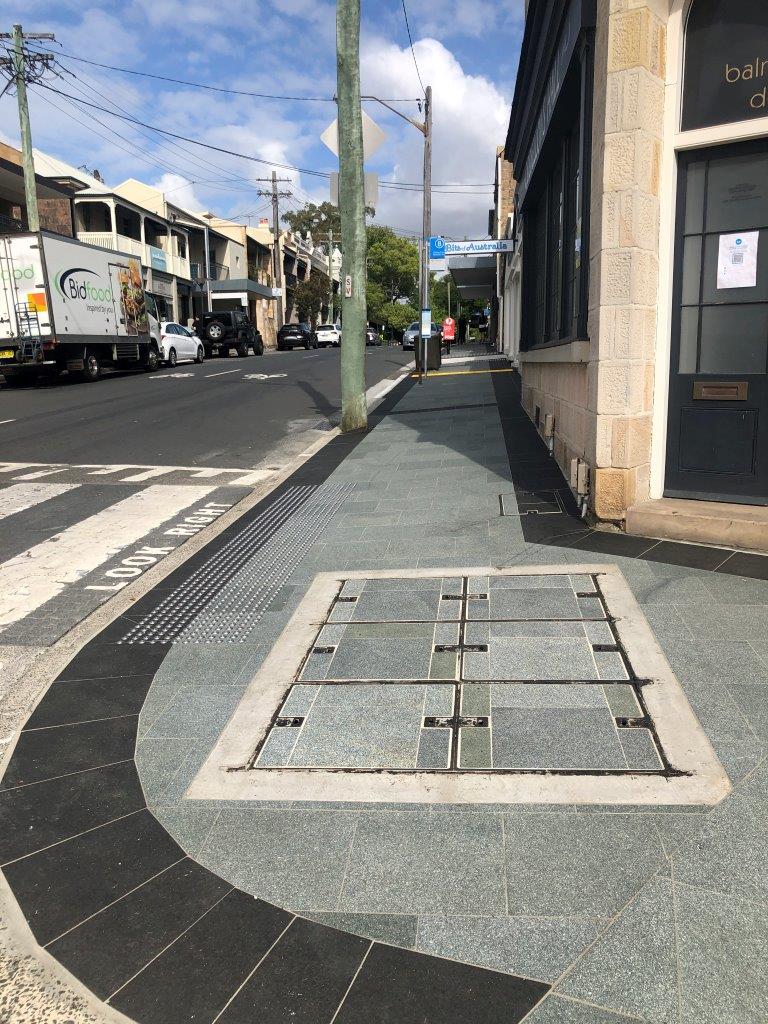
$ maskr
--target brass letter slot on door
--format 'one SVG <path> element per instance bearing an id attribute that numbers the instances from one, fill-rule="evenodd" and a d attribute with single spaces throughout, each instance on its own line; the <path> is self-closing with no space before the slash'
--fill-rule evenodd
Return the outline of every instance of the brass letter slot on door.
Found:
<path id="1" fill-rule="evenodd" d="M 698 381 L 693 383 L 693 400 L 725 401 L 746 401 L 748 393 L 748 382 L 744 381 L 728 382 L 710 382 Z"/>

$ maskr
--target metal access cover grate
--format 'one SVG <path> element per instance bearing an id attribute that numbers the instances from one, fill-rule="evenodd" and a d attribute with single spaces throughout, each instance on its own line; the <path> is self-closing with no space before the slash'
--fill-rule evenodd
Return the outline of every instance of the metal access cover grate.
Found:
<path id="1" fill-rule="evenodd" d="M 152 613 L 142 618 L 119 642 L 127 644 L 244 642 L 270 603 L 343 502 L 354 488 L 353 484 L 290 487 L 255 519 L 213 555 L 183 583 L 169 594 Z"/>
<path id="2" fill-rule="evenodd" d="M 622 576 L 616 566 L 574 566 L 505 570 L 319 575 L 252 685 L 189 793 L 195 798 L 500 802 L 707 803 L 719 799 L 729 788 L 725 775 Z"/>
<path id="3" fill-rule="evenodd" d="M 522 491 L 515 493 L 503 493 L 499 495 L 501 517 L 520 517 L 524 515 L 543 515 L 562 514 L 564 510 L 561 498 L 557 490 L 541 490 L 537 491 Z"/>

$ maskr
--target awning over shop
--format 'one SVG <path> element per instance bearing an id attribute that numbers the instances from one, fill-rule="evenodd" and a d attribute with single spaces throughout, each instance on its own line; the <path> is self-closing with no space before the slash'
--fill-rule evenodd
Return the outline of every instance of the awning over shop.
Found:
<path id="1" fill-rule="evenodd" d="M 447 261 L 449 272 L 462 299 L 466 300 L 475 299 L 489 299 L 495 294 L 497 258 L 494 254 L 489 256 L 464 256 Z"/>
<path id="2" fill-rule="evenodd" d="M 273 288 L 261 284 L 250 279 L 227 279 L 223 280 L 211 280 L 211 293 L 227 293 L 228 298 L 230 293 L 245 293 L 252 297 L 273 299 L 281 292 Z"/>

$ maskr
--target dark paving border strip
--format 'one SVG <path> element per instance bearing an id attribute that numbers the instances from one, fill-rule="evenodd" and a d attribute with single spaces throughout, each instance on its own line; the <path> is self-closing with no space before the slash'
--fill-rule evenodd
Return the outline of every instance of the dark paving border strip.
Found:
<path id="1" fill-rule="evenodd" d="M 134 617 L 122 616 L 84 647 L 49 688 L 22 733 L 0 788 L 0 864 L 37 941 L 90 989 L 141 1024 L 213 1024 L 285 1024 L 351 1024 L 364 1018 L 379 1024 L 517 1024 L 550 990 L 547 984 L 373 942 L 323 924 L 311 922 L 236 889 L 191 859 L 149 811 L 133 761 L 139 708 L 169 645 L 123 646 L 116 643 Z M 336 439 L 281 486 L 323 482 L 366 434 Z M 370 420 L 372 430 L 413 384 L 409 380 L 397 387 Z M 194 557 L 172 575 L 180 582 L 192 572 Z M 220 545 L 242 526 L 245 517 L 213 542 Z M 159 598 L 151 594 L 141 602 L 147 608 Z"/>
<path id="2" fill-rule="evenodd" d="M 563 474 L 521 404 L 520 380 L 518 374 L 499 374 L 492 377 L 514 486 L 516 490 L 557 490 L 565 505 L 565 513 L 561 516 L 542 517 L 526 515 L 519 517 L 526 542 L 647 560 L 757 579 L 768 579 L 768 556 L 746 552 L 735 552 L 731 549 L 684 543 L 593 530 L 581 519 L 571 491 Z"/>

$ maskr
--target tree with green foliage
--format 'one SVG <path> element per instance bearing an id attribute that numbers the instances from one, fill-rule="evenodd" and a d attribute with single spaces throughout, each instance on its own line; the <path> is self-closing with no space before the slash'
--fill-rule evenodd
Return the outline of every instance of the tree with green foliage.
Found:
<path id="1" fill-rule="evenodd" d="M 341 239 L 341 221 L 339 208 L 327 200 L 319 204 L 309 203 L 300 209 L 287 211 L 282 214 L 282 219 L 289 227 L 292 232 L 299 233 L 304 237 L 311 233 L 314 245 L 325 246 L 329 231 L 332 231 L 336 245 L 340 245 Z M 370 207 L 366 207 L 366 216 L 372 217 L 375 211 Z"/>
<path id="2" fill-rule="evenodd" d="M 369 226 L 367 231 L 368 237 L 368 282 L 379 286 L 387 303 L 394 303 L 401 299 L 415 299 L 417 291 L 419 267 L 418 262 L 418 249 L 410 240 L 397 236 L 391 228 L 379 226 Z"/>
<path id="3" fill-rule="evenodd" d="M 308 280 L 301 280 L 297 282 L 294 292 L 294 305 L 300 322 L 315 324 L 323 306 L 327 304 L 328 296 L 328 279 L 324 274 L 316 272 L 311 274 Z"/>
<path id="4" fill-rule="evenodd" d="M 386 323 L 393 331 L 401 333 L 412 323 L 419 320 L 417 309 L 411 303 L 386 303 L 380 309 L 380 314 L 381 322 Z"/>

